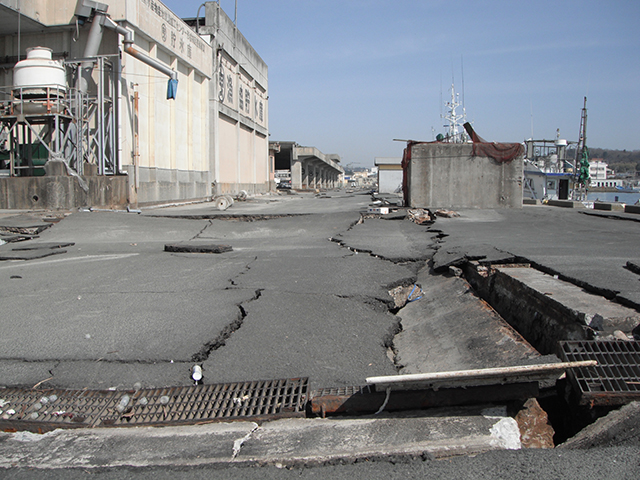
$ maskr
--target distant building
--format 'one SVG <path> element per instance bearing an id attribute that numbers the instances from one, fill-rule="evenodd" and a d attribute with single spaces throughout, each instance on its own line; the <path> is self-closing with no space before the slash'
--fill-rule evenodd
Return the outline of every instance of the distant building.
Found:
<path id="1" fill-rule="evenodd" d="M 288 171 L 292 189 L 336 188 L 340 186 L 344 173 L 344 169 L 340 164 L 340 156 L 336 154 L 324 154 L 314 147 L 308 147 L 302 146 L 292 141 L 281 141 L 277 142 L 271 142 L 269 147 L 274 159 L 274 169 L 280 178 L 286 177 Z"/>
<path id="2" fill-rule="evenodd" d="M 402 164 L 402 157 L 375 157 L 374 162 L 378 169 L 378 175 L 377 179 L 378 185 L 378 191 L 381 193 L 402 193 L 403 175 Z"/>
<path id="3" fill-rule="evenodd" d="M 601 159 L 592 159 L 589 164 L 590 184 L 590 188 L 614 188 L 618 186 L 622 186 L 622 180 L 618 179 L 613 179 L 614 172 L 608 168 L 608 164 Z"/>

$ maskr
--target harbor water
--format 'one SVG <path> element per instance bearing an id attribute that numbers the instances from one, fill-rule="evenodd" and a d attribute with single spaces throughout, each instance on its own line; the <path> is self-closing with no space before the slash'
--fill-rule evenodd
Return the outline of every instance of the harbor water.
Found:
<path id="1" fill-rule="evenodd" d="M 630 205 L 636 204 L 640 202 L 640 192 L 589 192 L 587 195 L 587 201 L 592 202 L 597 201 L 607 203 L 622 203 Z"/>

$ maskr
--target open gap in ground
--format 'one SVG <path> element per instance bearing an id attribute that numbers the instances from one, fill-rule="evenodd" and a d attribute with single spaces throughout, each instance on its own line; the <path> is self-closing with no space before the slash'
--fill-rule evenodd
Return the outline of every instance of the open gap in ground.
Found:
<path id="1" fill-rule="evenodd" d="M 606 301 L 611 296 L 609 291 L 596 288 L 585 288 L 585 282 L 574 282 L 552 270 L 520 257 L 516 257 L 510 262 L 498 262 L 466 261 L 450 268 L 448 273 L 463 277 L 470 285 L 474 294 L 485 301 L 512 327 L 537 350 L 543 355 L 555 355 L 559 358 L 559 342 L 569 340 L 589 340 L 598 338 L 597 332 L 580 320 L 579 313 L 555 300 L 549 295 L 542 293 L 512 277 L 493 268 L 499 265 L 509 265 L 515 268 L 519 267 L 532 268 L 600 296 Z M 538 399 L 540 404 L 544 408 L 555 431 L 554 441 L 557 446 L 602 416 L 619 407 L 612 398 L 608 405 L 583 405 L 579 400 L 580 394 L 566 377 L 558 380 L 554 387 L 541 389 Z"/>
<path id="2" fill-rule="evenodd" d="M 264 214 L 260 215 L 238 214 L 201 214 L 193 215 L 183 214 L 181 215 L 150 215 L 148 217 L 177 219 L 196 220 L 220 220 L 242 222 L 264 221 L 287 218 L 306 216 L 311 214 Z"/>

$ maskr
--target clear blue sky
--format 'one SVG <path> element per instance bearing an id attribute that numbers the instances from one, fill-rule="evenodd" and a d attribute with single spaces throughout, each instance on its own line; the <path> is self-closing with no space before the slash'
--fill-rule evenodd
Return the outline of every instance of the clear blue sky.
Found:
<path id="1" fill-rule="evenodd" d="M 467 116 L 480 136 L 490 141 L 520 142 L 529 137 L 554 139 L 558 128 L 562 138 L 577 141 L 584 95 L 588 97 L 587 144 L 591 147 L 634 150 L 640 149 L 640 0 L 488 1 L 384 0 L 238 0 L 238 27 L 269 67 L 269 127 L 272 140 L 290 140 L 341 155 L 343 164 L 372 165 L 375 156 L 400 156 L 404 145 L 392 139 L 432 140 L 432 126 L 437 133 L 445 131 L 441 116 L 453 77 L 457 90 L 461 91 L 464 72 L 464 100 Z M 202 0 L 165 0 L 165 4 L 181 17 L 194 17 Z M 222 9 L 233 19 L 235 0 L 221 0 Z"/>

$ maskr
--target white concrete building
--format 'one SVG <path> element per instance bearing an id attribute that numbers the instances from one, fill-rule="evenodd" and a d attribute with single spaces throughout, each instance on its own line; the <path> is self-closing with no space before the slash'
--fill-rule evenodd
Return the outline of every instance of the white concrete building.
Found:
<path id="1" fill-rule="evenodd" d="M 402 163 L 402 157 L 375 157 L 374 163 L 378 168 L 378 191 L 381 193 L 402 193 L 403 176 Z"/>
<path id="2" fill-rule="evenodd" d="M 214 143 L 213 162 L 210 169 L 213 173 L 214 193 L 235 193 L 242 189 L 252 194 L 264 192 L 273 187 L 274 166 L 269 157 L 268 122 L 268 67 L 216 1 L 205 2 L 205 23 L 196 28 L 200 35 L 209 39 L 214 55 L 212 81 L 210 89 L 210 137 Z"/>
<path id="3" fill-rule="evenodd" d="M 595 159 L 590 161 L 589 167 L 590 181 L 590 188 L 614 188 L 622 185 L 622 179 L 616 179 L 610 178 L 613 174 L 612 170 L 608 168 L 608 164 L 601 160 Z"/>
<path id="4" fill-rule="evenodd" d="M 263 192 L 270 188 L 268 144 L 268 90 L 266 65 L 215 1 L 205 3 L 205 18 L 199 20 L 198 32 L 157 0 L 55 0 L 0 0 L 0 55 L 6 60 L 0 72 L 2 126 L 15 129 L 15 114 L 11 97 L 15 95 L 13 68 L 18 61 L 25 59 L 27 49 L 40 46 L 50 48 L 53 61 L 60 61 L 66 70 L 65 98 L 54 122 L 64 140 L 61 147 L 52 140 L 58 135 L 41 135 L 44 162 L 62 156 L 88 184 L 87 195 L 75 196 L 68 192 L 65 198 L 75 198 L 75 205 L 49 205 L 58 208 L 102 204 L 142 204 L 201 199 L 222 193 Z M 35 163 L 18 149 L 12 153 L 6 184 L 19 187 L 4 208 L 46 207 L 47 195 L 32 195 L 31 190 L 39 188 L 33 177 L 28 186 L 19 185 L 18 177 L 33 176 Z M 104 196 L 105 184 L 101 176 L 109 176 L 112 184 L 126 182 L 126 198 Z M 74 95 L 87 96 L 86 119 L 77 120 L 73 105 Z M 175 98 L 168 99 L 169 78 L 178 80 Z M 74 141 L 69 133 L 76 125 L 82 142 Z M 14 202 L 22 196 L 24 201 L 20 206 Z M 21 137 L 15 144 L 31 141 Z"/>

